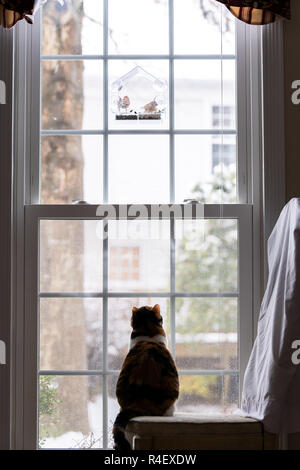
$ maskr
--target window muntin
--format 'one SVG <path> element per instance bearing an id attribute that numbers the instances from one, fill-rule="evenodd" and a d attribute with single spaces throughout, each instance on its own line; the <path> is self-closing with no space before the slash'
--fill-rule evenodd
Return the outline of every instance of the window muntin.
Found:
<path id="1" fill-rule="evenodd" d="M 203 135 L 212 139 L 215 135 L 220 136 L 221 142 L 224 137 L 223 133 L 222 122 L 219 129 L 213 129 L 211 118 L 206 121 L 209 123 L 208 130 L 199 125 L 199 120 L 196 128 L 184 127 L 176 127 L 175 122 L 175 109 L 172 104 L 176 95 L 175 90 L 175 79 L 172 71 L 175 67 L 175 62 L 178 61 L 191 60 L 191 57 L 185 58 L 174 55 L 175 49 L 170 46 L 167 56 L 163 59 L 160 57 L 150 58 L 153 60 L 161 61 L 162 60 L 167 60 L 169 65 L 169 83 L 169 94 L 170 98 L 169 113 L 169 123 L 166 128 L 150 129 L 143 128 L 129 128 L 129 134 L 133 131 L 141 134 L 146 131 L 152 135 L 163 133 L 169 140 L 169 152 L 168 156 L 170 164 L 169 169 L 169 200 L 173 202 L 176 192 L 177 194 L 175 178 L 176 165 L 174 165 L 176 153 L 175 140 L 183 135 L 185 137 L 193 137 L 194 133 L 198 137 Z M 116 129 L 110 128 L 107 113 L 109 109 L 109 86 L 108 73 L 110 60 L 120 60 L 120 58 L 111 59 L 108 54 L 107 44 L 105 44 L 106 40 L 102 42 L 104 46 L 102 56 L 90 58 L 76 57 L 76 60 L 97 60 L 101 62 L 103 59 L 103 86 L 103 94 L 104 110 L 105 110 L 103 118 L 103 129 L 100 125 L 98 129 L 64 129 L 61 131 L 58 129 L 42 129 L 41 134 L 44 138 L 48 136 L 55 137 L 62 134 L 70 136 L 77 135 L 98 135 L 103 136 L 103 172 L 100 176 L 103 182 L 103 201 L 107 203 L 111 184 L 109 181 L 109 139 L 116 130 L 118 135 L 123 133 L 125 137 L 126 129 L 120 127 Z M 189 368 L 181 370 L 181 382 L 187 383 L 189 388 L 187 389 L 186 384 L 182 389 L 186 391 L 182 397 L 182 403 L 179 408 L 183 410 L 184 402 L 191 412 L 195 403 L 195 398 L 193 393 L 189 393 L 193 388 L 188 376 L 195 377 L 203 377 L 203 381 L 200 380 L 201 384 L 204 383 L 208 394 L 204 399 L 204 405 L 208 406 L 213 396 L 214 390 L 220 390 L 219 398 L 222 394 L 220 405 L 222 407 L 227 403 L 236 403 L 236 396 L 232 393 L 231 398 L 225 398 L 223 393 L 224 389 L 229 390 L 225 383 L 228 378 L 232 376 L 233 383 L 237 384 L 237 373 L 236 369 L 230 370 L 216 370 L 215 376 L 216 376 L 218 382 L 214 382 L 209 379 L 210 375 L 207 374 L 207 371 L 200 371 L 202 370 L 193 371 Z M 114 388 L 111 388 L 116 379 L 117 372 L 111 374 L 107 369 L 107 358 L 105 359 L 106 365 L 103 369 L 98 370 L 97 373 L 100 373 L 104 385 L 103 402 L 103 440 L 101 444 L 105 446 L 109 443 L 108 430 L 108 413 L 110 413 L 109 418 L 110 420 L 113 416 L 113 412 L 108 410 L 116 410 L 114 406 L 110 401 L 110 394 L 109 389 L 113 393 Z M 138 299 L 145 303 L 152 303 L 157 301 L 162 304 L 162 300 L 169 296 L 170 308 L 166 303 L 165 310 L 170 309 L 170 323 L 172 323 L 171 333 L 170 334 L 171 348 L 175 353 L 175 340 L 176 330 L 174 330 L 175 322 L 175 317 L 176 293 L 174 289 L 175 283 L 175 279 L 171 279 L 170 284 L 171 296 L 167 289 L 163 294 L 164 298 L 157 297 L 157 295 L 162 295 L 158 292 L 154 292 L 155 296 L 150 297 L 152 293 L 150 290 L 146 293 L 149 297 L 138 297 Z M 102 316 L 104 320 L 103 331 L 109 327 L 108 316 L 108 305 L 110 301 L 110 295 L 96 291 L 97 295 L 100 295 L 100 299 L 103 300 L 103 305 Z M 227 53 L 231 54 L 227 58 L 224 54 L 222 57 L 223 61 L 220 61 L 221 57 L 210 57 L 208 60 L 212 61 L 218 61 L 220 74 L 224 71 L 226 61 L 233 63 L 235 60 L 233 49 L 227 49 Z M 68 371 L 66 368 L 59 372 L 65 377 L 85 374 L 93 378 L 92 371 Z M 175 265 L 174 258 L 174 226 L 170 228 L 171 232 L 170 241 L 170 264 Z M 222 191 L 218 190 L 210 200 L 207 196 L 203 199 L 206 203 L 211 202 L 226 202 L 221 195 Z M 221 104 L 226 94 L 224 91 L 224 87 L 220 86 L 217 95 L 218 96 L 217 101 Z M 49 374 L 54 377 L 61 377 L 61 375 L 55 375 L 55 369 L 48 371 L 40 371 L 40 375 L 43 376 Z M 121 294 L 125 297 L 121 297 L 118 292 L 115 292 L 112 298 L 118 299 L 121 303 L 126 297 L 126 292 Z M 104 10 L 104 30 L 106 30 L 104 36 L 107 40 L 107 35 L 109 32 L 107 28 L 108 24 L 105 19 L 105 7 Z M 234 88 L 231 83 L 231 91 L 232 89 L 230 103 L 235 105 Z M 45 292 L 40 294 L 41 298 L 46 297 L 49 295 L 56 298 L 56 292 L 49 293 Z M 226 134 L 230 133 L 235 139 L 236 133 L 236 129 L 227 129 L 225 133 Z M 60 57 L 61 60 L 69 61 L 75 59 L 72 55 L 64 58 Z M 46 56 L 42 60 L 59 60 L 54 56 L 50 57 Z M 136 299 L 131 295 L 138 295 L 134 292 L 129 292 L 130 295 L 129 300 L 131 306 L 131 299 Z M 219 217 L 223 215 L 223 210 L 219 209 L 215 215 Z M 207 61 L 206 57 L 199 58 L 198 56 L 193 59 L 199 62 L 200 60 Z M 103 267 L 104 279 L 107 275 L 107 265 Z M 141 57 L 135 59 L 138 63 L 143 60 L 149 59 L 145 57 L 141 58 Z M 75 296 L 79 295 L 79 299 L 81 294 L 80 292 L 71 292 L 70 294 Z M 184 292 L 185 295 L 189 296 L 192 292 Z M 216 292 L 216 299 L 222 292 Z M 43 201 L 45 203 L 49 202 L 46 197 Z M 215 102 L 212 99 L 208 106 Z M 48 443 L 45 443 L 44 447 L 48 447 Z M 66 202 L 70 203 L 73 197 Z M 49 441 L 51 447 L 54 443 Z M 222 47 L 220 47 L 220 51 L 220 55 L 222 51 Z M 49 210 L 45 207 L 45 213 Z M 232 200 L 227 202 L 233 202 L 237 199 Z M 168 122 L 165 120 L 163 126 Z M 233 207 L 233 213 L 235 213 L 235 209 Z M 103 261 L 105 265 L 105 255 Z M 237 293 L 233 293 L 235 298 Z M 104 351 L 106 346 L 104 346 L 102 351 Z M 199 385 L 199 380 L 195 382 Z M 172 1 L 168 4 L 173 5 Z M 99 440 L 96 446 L 98 446 L 100 441 Z M 223 54 L 226 48 L 223 48 Z M 127 309 L 127 315 L 130 313 Z M 172 35 L 171 33 L 170 39 L 172 39 Z M 121 126 L 125 126 L 123 122 Z M 65 214 L 65 218 L 69 217 Z M 105 243 L 103 246 L 105 251 Z M 182 202 L 182 199 L 177 200 Z M 55 212 L 52 212 L 53 217 Z M 106 2 L 104 2 L 104 8 L 105 6 Z M 103 337 L 105 339 L 105 333 Z M 179 96 L 177 92 L 177 97 Z M 196 292 L 195 294 L 200 294 Z M 142 295 L 143 293 L 138 294 Z"/>

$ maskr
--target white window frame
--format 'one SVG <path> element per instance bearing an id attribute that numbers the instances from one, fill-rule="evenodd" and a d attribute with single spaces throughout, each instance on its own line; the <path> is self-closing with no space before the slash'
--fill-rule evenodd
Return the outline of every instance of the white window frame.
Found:
<path id="1" fill-rule="evenodd" d="M 13 145 L 11 132 L 12 114 L 12 87 L 13 57 L 12 53 L 13 49 L 13 36 L 11 31 L 5 31 L 0 26 L 0 87 L 5 96 L 0 96 L 0 140 L 1 144 L 0 155 L 0 212 L 1 216 L 0 229 L 0 253 L 1 258 L 0 275 L 0 293 L 1 303 L 0 326 L 0 341 L 2 353 L 1 358 L 4 362 L 0 361 L 0 450 L 4 450 L 8 448 L 10 441 L 10 405 L 12 390 L 10 379 L 11 357 L 10 331 L 11 327 L 11 315 L 12 293 L 11 279 L 12 275 L 11 258 L 11 252 L 12 238 L 10 222 L 11 222 L 12 206 L 11 194 L 12 192 L 12 181 L 11 177 L 12 171 L 12 145 Z"/>
<path id="2" fill-rule="evenodd" d="M 174 228 L 176 220 L 182 220 L 180 215 L 184 213 L 184 205 L 173 205 L 174 213 L 166 218 L 170 223 L 170 249 L 171 281 L 170 292 L 108 292 L 107 279 L 108 262 L 107 257 L 103 255 L 103 291 L 98 293 L 39 293 L 39 237 L 41 220 L 102 220 L 96 216 L 98 205 L 84 205 L 27 205 L 25 209 L 25 324 L 24 371 L 27 385 L 24 390 L 24 398 L 27 405 L 24 411 L 24 422 L 26 423 L 25 448 L 36 448 L 38 433 L 38 375 L 61 375 L 68 376 L 97 375 L 102 377 L 103 403 L 103 445 L 107 448 L 108 427 L 107 416 L 108 410 L 107 397 L 108 377 L 119 375 L 119 371 L 109 369 L 107 363 L 108 302 L 109 298 L 148 297 L 170 298 L 171 316 L 170 321 L 171 339 L 170 350 L 175 358 L 175 298 L 191 297 L 238 298 L 238 310 L 243 313 L 238 320 L 238 340 L 239 370 L 179 370 L 179 375 L 217 375 L 221 376 L 243 374 L 252 346 L 252 319 L 252 302 L 251 297 L 252 271 L 248 268 L 252 263 L 252 206 L 237 204 L 220 205 L 208 204 L 204 206 L 204 219 L 237 219 L 239 236 L 238 251 L 238 268 L 239 288 L 237 293 L 187 293 L 175 291 L 175 279 L 171 277 L 175 267 L 175 249 Z M 38 299 L 43 298 L 54 298 L 80 297 L 103 298 L 102 328 L 103 332 L 103 365 L 101 370 L 43 370 L 39 371 L 39 314 Z M 121 210 L 122 214 L 130 212 L 138 214 L 140 206 L 130 205 Z M 110 205 L 102 205 L 104 212 L 110 213 Z M 168 211 L 162 208 L 161 215 L 163 221 Z M 103 239 L 103 253 L 107 248 L 107 239 Z M 118 220 L 118 216 L 105 218 L 105 220 Z M 191 218 L 196 218 L 196 210 L 194 210 Z M 149 206 L 147 213 L 151 214 Z"/>
<path id="3" fill-rule="evenodd" d="M 37 180 L 38 170 L 35 157 L 39 151 L 39 138 L 38 131 L 31 123 L 31 118 L 39 109 L 39 103 L 33 90 L 39 85 L 31 77 L 32 66 L 36 68 L 39 55 L 36 39 L 39 34 L 38 28 L 29 28 L 24 24 L 19 24 L 14 32 L 15 50 L 15 127 L 14 218 L 14 253 L 13 257 L 14 277 L 14 316 L 17 325 L 13 335 L 14 344 L 13 363 L 15 367 L 13 371 L 14 394 L 13 403 L 12 448 L 27 449 L 36 448 L 37 424 L 36 414 L 31 411 L 36 408 L 37 398 L 37 377 L 35 368 L 37 357 L 37 312 L 38 220 L 49 217 L 95 218 L 96 206 L 43 206 L 36 204 L 38 189 L 36 185 L 30 183 Z M 263 248 L 261 234 L 262 174 L 262 137 L 261 96 L 261 65 L 260 56 L 262 35 L 269 37 L 267 32 L 255 27 L 250 28 L 242 23 L 237 23 L 244 41 L 239 41 L 237 54 L 240 54 L 238 90 L 238 110 L 247 110 L 247 119 L 239 130 L 239 151 L 245 156 L 239 163 L 238 169 L 241 203 L 222 207 L 223 217 L 236 218 L 243 233 L 243 242 L 239 246 L 240 262 L 240 293 L 245 300 L 239 325 L 241 358 L 240 365 L 241 382 L 252 345 L 262 291 L 261 259 L 260 254 Z M 212 205 L 205 205 L 205 217 L 220 216 L 220 206 Z M 272 25 L 273 31 L 279 31 L 278 25 Z M 31 105 L 26 107 L 23 95 Z M 277 211 L 282 202 L 282 198 L 277 205 Z M 252 266 L 244 271 L 243 266 Z M 26 130 L 24 126 L 24 118 L 27 122 Z M 30 154 L 32 159 L 25 159 Z"/>

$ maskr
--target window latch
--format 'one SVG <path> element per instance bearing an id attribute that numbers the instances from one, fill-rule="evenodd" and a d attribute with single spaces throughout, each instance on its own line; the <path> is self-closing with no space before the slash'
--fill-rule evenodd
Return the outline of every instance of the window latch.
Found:
<path id="1" fill-rule="evenodd" d="M 87 201 L 78 199 L 79 200 L 72 200 L 72 204 L 77 205 L 88 205 L 89 203 Z"/>
<path id="2" fill-rule="evenodd" d="M 184 200 L 183 202 L 188 204 L 192 204 L 199 203 L 199 201 L 195 199 L 184 199 Z"/>

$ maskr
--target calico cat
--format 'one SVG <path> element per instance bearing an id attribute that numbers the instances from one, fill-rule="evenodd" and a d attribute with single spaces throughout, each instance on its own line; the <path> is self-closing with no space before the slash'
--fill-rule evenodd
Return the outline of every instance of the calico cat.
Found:
<path id="1" fill-rule="evenodd" d="M 130 419 L 137 416 L 154 415 L 159 416 L 173 413 L 173 406 L 179 394 L 179 382 L 176 366 L 168 349 L 166 335 L 162 326 L 163 320 L 160 313 L 160 308 L 157 303 L 153 308 L 146 306 L 138 308 L 133 307 L 131 321 L 132 331 L 129 351 L 123 363 L 116 387 L 116 394 L 120 407 L 120 411 L 116 418 L 113 429 L 115 445 L 114 449 L 123 452 L 130 451 L 130 446 L 125 437 L 125 428 Z"/>

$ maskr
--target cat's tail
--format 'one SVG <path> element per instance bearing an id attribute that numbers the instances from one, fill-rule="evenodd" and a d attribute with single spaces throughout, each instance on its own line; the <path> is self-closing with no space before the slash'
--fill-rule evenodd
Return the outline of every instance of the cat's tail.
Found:
<path id="1" fill-rule="evenodd" d="M 113 430 L 113 435 L 115 444 L 114 449 L 120 452 L 127 452 L 131 451 L 130 445 L 125 436 L 125 430 L 126 426 L 131 419 L 139 414 L 135 411 L 131 410 L 122 410 L 118 414 L 114 423 Z"/>

